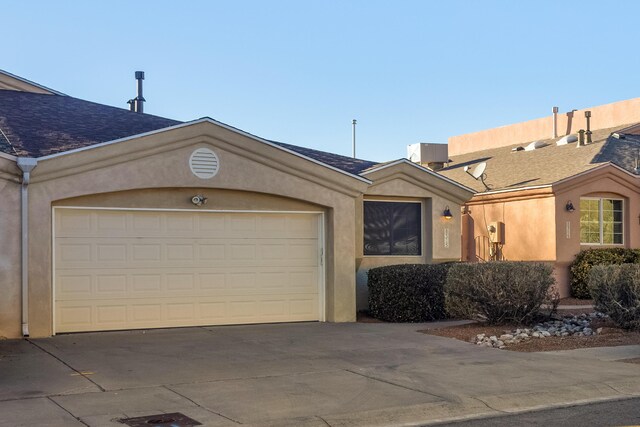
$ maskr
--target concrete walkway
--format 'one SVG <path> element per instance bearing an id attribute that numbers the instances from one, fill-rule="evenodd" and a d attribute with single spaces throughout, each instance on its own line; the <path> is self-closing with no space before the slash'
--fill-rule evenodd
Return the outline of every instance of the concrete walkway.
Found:
<path id="1" fill-rule="evenodd" d="M 566 356 L 511 352 L 481 347 L 450 339 L 422 334 L 416 330 L 444 325 L 361 323 L 341 324 L 319 323 L 194 328 L 63 335 L 48 339 L 0 341 L 0 426 L 122 426 L 117 419 L 162 413 L 181 412 L 207 426 L 263 425 L 268 426 L 372 426 L 421 425 L 433 422 L 640 395 L 640 365 L 584 358 L 578 363 Z"/>

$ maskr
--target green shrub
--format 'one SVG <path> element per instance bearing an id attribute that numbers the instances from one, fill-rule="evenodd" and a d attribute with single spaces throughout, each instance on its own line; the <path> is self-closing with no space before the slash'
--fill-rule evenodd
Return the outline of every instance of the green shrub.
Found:
<path id="1" fill-rule="evenodd" d="M 381 320 L 392 322 L 417 322 L 437 320 L 446 318 L 443 289 L 448 269 L 453 263 L 443 264 L 407 264 L 386 266 L 370 269 L 368 273 L 369 303 L 370 315 Z"/>
<path id="2" fill-rule="evenodd" d="M 526 324 L 538 319 L 543 313 L 543 304 L 548 305 L 549 312 L 554 312 L 558 302 L 557 292 L 552 288 L 555 282 L 550 265 L 539 263 L 498 261 L 482 263 L 465 263 L 454 265 L 449 271 L 445 288 L 446 309 L 450 316 L 459 318 L 484 320 L 491 324 L 500 324 L 511 322 Z"/>
<path id="3" fill-rule="evenodd" d="M 582 251 L 577 254 L 570 267 L 571 277 L 571 295 L 576 298 L 590 299 L 591 295 L 589 289 L 589 276 L 591 269 L 594 265 L 618 265 L 626 263 L 640 263 L 640 250 L 636 249 L 616 248 L 604 248 L 600 249 L 590 249 Z"/>
<path id="4" fill-rule="evenodd" d="M 589 279 L 589 286 L 596 310 L 606 313 L 620 328 L 640 330 L 640 264 L 605 265 L 600 265 L 592 267 Z"/>

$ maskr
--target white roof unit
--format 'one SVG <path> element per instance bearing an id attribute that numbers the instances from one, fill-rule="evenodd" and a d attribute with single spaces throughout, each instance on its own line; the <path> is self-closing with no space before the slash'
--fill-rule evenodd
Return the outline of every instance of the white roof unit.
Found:
<path id="1" fill-rule="evenodd" d="M 448 156 L 448 144 L 430 143 L 418 143 L 416 144 L 412 144 L 407 146 L 407 156 L 410 161 L 421 164 L 438 163 L 446 163 L 449 161 Z"/>

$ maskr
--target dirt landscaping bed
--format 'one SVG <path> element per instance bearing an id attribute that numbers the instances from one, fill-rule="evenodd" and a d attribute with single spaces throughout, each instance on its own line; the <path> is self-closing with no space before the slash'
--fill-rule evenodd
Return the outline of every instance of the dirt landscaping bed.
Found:
<path id="1" fill-rule="evenodd" d="M 589 336 L 577 336 L 534 338 L 505 346 L 506 350 L 525 352 L 554 351 L 596 347 L 601 347 L 640 344 L 640 332 L 626 331 L 616 327 L 609 319 L 596 319 L 592 321 L 592 328 L 603 328 L 600 334 Z M 435 329 L 421 330 L 422 333 L 456 339 L 467 342 L 472 343 L 478 334 L 501 336 L 523 326 L 513 325 L 491 326 L 478 323 L 469 324 Z"/>
<path id="2" fill-rule="evenodd" d="M 505 345 L 504 350 L 524 352 L 558 351 L 585 348 L 630 345 L 640 345 L 640 331 L 626 331 L 615 326 L 610 319 L 593 319 L 590 326 L 594 330 L 602 328 L 599 334 L 588 336 L 579 336 L 575 335 L 562 337 L 554 336 L 539 338 L 532 338 L 516 343 Z M 499 336 L 524 327 L 520 325 L 510 324 L 498 326 L 493 326 L 480 323 L 466 324 L 432 329 L 420 330 L 419 332 L 431 335 L 452 338 L 467 342 L 474 343 L 477 335 L 482 334 L 486 336 Z M 589 300 L 570 298 L 564 298 L 559 303 L 564 306 L 582 306 L 591 305 L 593 301 Z M 594 310 L 574 309 L 559 309 L 556 317 L 579 315 Z M 367 312 L 359 312 L 357 321 L 365 323 L 378 323 L 383 321 L 371 317 Z M 640 364 L 640 358 L 624 360 L 626 362 Z"/>

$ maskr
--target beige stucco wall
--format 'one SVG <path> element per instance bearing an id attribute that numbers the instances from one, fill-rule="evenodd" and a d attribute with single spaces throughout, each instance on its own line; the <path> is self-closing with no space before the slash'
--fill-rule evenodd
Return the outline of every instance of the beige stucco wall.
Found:
<path id="1" fill-rule="evenodd" d="M 406 164 L 402 164 L 369 174 L 366 177 L 374 181 L 360 200 L 356 211 L 358 216 L 356 238 L 357 268 L 356 272 L 357 294 L 357 306 L 359 310 L 366 309 L 368 304 L 367 272 L 372 268 L 386 265 L 416 263 L 429 263 L 461 260 L 461 221 L 460 208 L 462 203 L 471 197 L 471 193 L 446 183 L 440 179 L 426 174 L 422 171 Z M 363 220 L 362 220 L 364 200 L 420 201 L 422 205 L 422 254 L 418 256 L 364 256 Z M 453 218 L 448 221 L 441 217 L 447 205 L 453 214 Z M 448 241 L 445 246 L 445 230 L 448 235 Z"/>
<path id="2" fill-rule="evenodd" d="M 49 336 L 52 330 L 51 206 L 76 204 L 104 206 L 169 207 L 194 209 L 189 198 L 200 191 L 210 198 L 206 209 L 227 209 L 322 210 L 326 213 L 326 318 L 330 321 L 355 321 L 355 246 L 354 242 L 356 197 L 366 189 L 367 183 L 336 172 L 209 123 L 202 123 L 172 131 L 41 161 L 33 174 L 31 190 L 30 250 L 32 259 L 45 261 L 32 264 L 30 270 L 30 336 Z M 220 160 L 220 170 L 213 179 L 203 180 L 191 175 L 187 160 L 196 147 L 213 148 Z M 240 192 L 250 192 L 245 200 Z"/>
<path id="3" fill-rule="evenodd" d="M 360 280 L 370 266 L 406 262 L 438 262 L 460 258 L 460 205 L 471 197 L 471 192 L 414 166 L 401 164 L 371 173 L 367 180 L 338 172 L 210 122 L 201 122 L 180 128 L 41 160 L 33 172 L 30 186 L 29 285 L 29 332 L 32 337 L 50 336 L 53 330 L 52 249 L 52 210 L 54 206 L 196 209 L 190 200 L 194 194 L 202 194 L 208 198 L 205 210 L 322 211 L 325 218 L 325 319 L 336 322 L 355 321 L 356 307 L 356 272 Z M 362 203 L 364 198 L 387 198 L 422 201 L 425 221 L 422 256 L 417 258 L 368 258 L 362 256 Z M 20 336 L 20 195 L 19 174 L 14 162 L 0 158 L 0 193 L 2 197 L 0 227 L 2 264 L 0 273 L 3 295 L 0 304 L 0 335 L 15 338 Z M 209 180 L 199 179 L 190 172 L 188 160 L 193 151 L 201 146 L 215 150 L 220 162 L 219 174 Z M 453 220 L 444 221 L 440 215 L 447 205 L 454 214 Z M 449 234 L 448 248 L 444 243 L 445 229 Z"/>
<path id="4" fill-rule="evenodd" d="M 551 138 L 553 137 L 553 118 L 551 113 L 546 117 L 457 136 L 450 137 L 448 141 L 449 156 L 452 156 L 487 149 Z M 580 129 L 586 129 L 586 120 L 584 112 L 588 110 L 592 112 L 591 123 L 591 130 L 605 129 L 626 124 L 637 123 L 640 116 L 640 97 L 599 106 L 586 108 L 576 111 L 569 115 L 565 112 L 557 114 L 557 131 L 559 136 L 575 133 Z"/>
<path id="5" fill-rule="evenodd" d="M 20 173 L 14 161 L 0 157 L 0 289 L 1 293 L 0 302 L 0 337 L 16 337 L 21 335 L 21 245 L 20 188 Z"/>

